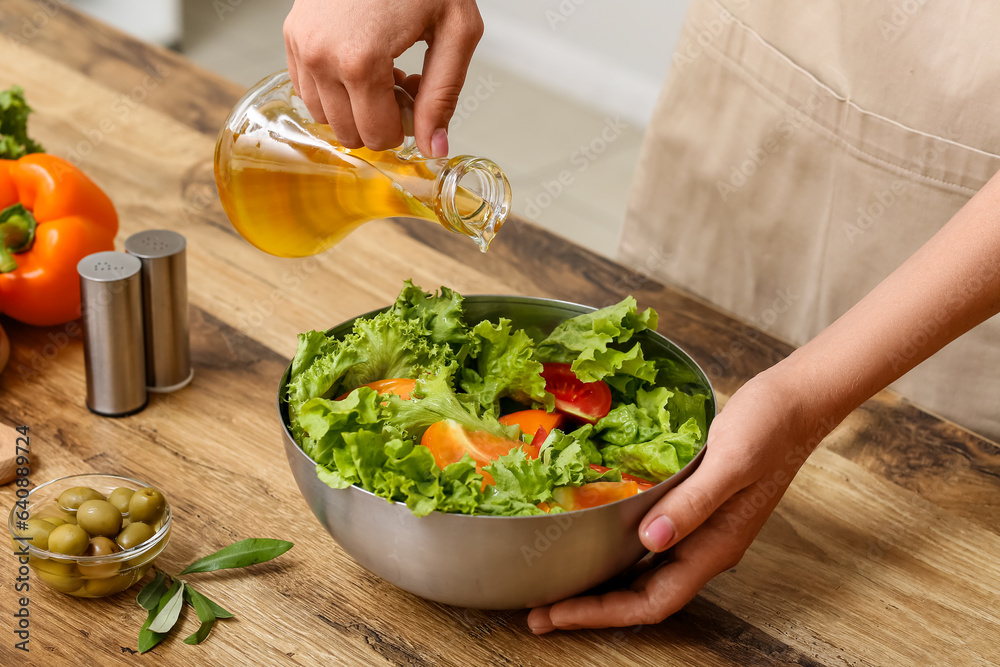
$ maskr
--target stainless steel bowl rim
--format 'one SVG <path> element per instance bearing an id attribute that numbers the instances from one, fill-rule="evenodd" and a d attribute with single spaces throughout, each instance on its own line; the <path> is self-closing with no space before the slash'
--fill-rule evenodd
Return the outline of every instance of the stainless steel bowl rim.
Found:
<path id="1" fill-rule="evenodd" d="M 499 516 L 441 512 L 436 510 L 431 513 L 467 519 L 502 521 L 549 521 L 553 516 L 570 515 L 580 515 L 630 501 L 631 497 L 594 507 L 562 513 L 519 516 Z M 490 294 L 463 295 L 463 303 L 470 300 L 474 302 L 500 299 L 506 302 L 525 303 L 550 306 L 555 305 L 564 306 L 586 312 L 594 312 L 599 308 L 569 301 L 542 297 Z M 652 329 L 647 329 L 648 335 L 658 337 L 680 353 L 691 364 L 695 367 L 704 379 L 711 398 L 712 406 L 712 414 L 706 413 L 707 422 L 711 422 L 717 414 L 717 400 L 714 388 L 700 365 L 681 347 L 667 337 Z M 288 438 L 297 443 L 290 430 L 284 407 L 284 391 L 291 368 L 290 361 L 279 381 L 277 396 L 277 407 L 279 419 Z M 348 319 L 327 329 L 326 333 L 353 323 L 357 320 L 372 317 L 391 308 L 391 304 Z M 359 492 L 409 510 L 404 502 L 389 500 L 357 485 L 353 485 L 344 489 L 330 489 L 336 491 L 348 491 Z M 698 465 L 707 447 L 707 442 L 693 458 L 674 475 L 678 475 Z M 296 446 L 297 453 L 315 465 L 319 465 L 302 450 L 301 446 Z M 648 492 L 670 479 L 655 484 Z"/>

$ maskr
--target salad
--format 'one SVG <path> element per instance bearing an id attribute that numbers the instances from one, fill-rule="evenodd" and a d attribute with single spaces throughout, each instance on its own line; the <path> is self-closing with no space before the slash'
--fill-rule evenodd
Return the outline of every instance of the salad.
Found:
<path id="1" fill-rule="evenodd" d="M 706 404 L 711 394 L 693 371 L 673 359 L 646 359 L 634 335 L 646 329 L 655 329 L 658 315 L 651 309 L 639 312 L 635 298 L 564 321 L 549 333 L 514 328 L 509 320 L 466 322 L 461 294 L 444 287 L 432 295 L 407 281 L 393 306 L 371 317 L 356 319 L 352 332 L 339 340 L 317 330 L 300 334 L 285 393 L 292 436 L 315 462 L 318 478 L 335 489 L 356 485 L 389 500 L 404 502 L 416 516 L 436 511 L 499 516 L 533 515 L 582 509 L 632 496 L 675 474 L 699 452 L 707 436 Z"/>

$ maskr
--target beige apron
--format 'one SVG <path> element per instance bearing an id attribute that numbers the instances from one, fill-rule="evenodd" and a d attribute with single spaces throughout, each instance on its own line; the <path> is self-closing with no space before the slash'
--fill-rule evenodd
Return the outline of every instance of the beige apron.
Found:
<path id="1" fill-rule="evenodd" d="M 672 66 L 643 145 L 619 254 L 628 265 L 686 289 L 795 344 L 801 346 L 858 301 L 936 232 L 1000 167 L 1000 49 L 995 48 L 994 32 L 1000 24 L 1000 4 L 994 2 L 906 0 L 892 2 L 821 0 L 779 2 L 772 0 L 692 0 Z M 960 338 L 897 382 L 893 388 L 920 406 L 1000 442 L 1000 318 L 994 318 Z M 707 370 L 717 375 L 736 362 L 739 346 L 718 353 Z"/>

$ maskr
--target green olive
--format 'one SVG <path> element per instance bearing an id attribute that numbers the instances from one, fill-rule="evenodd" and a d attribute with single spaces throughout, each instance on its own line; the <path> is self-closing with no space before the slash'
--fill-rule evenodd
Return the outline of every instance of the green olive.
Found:
<path id="1" fill-rule="evenodd" d="M 131 558 L 122 565 L 123 569 L 128 568 L 137 568 L 143 573 L 149 568 L 164 549 L 169 538 L 169 532 L 164 535 L 159 535 L 155 544 L 148 545 L 143 547 L 143 551 L 138 555 Z"/>
<path id="2" fill-rule="evenodd" d="M 62 517 L 48 516 L 40 519 L 50 524 L 54 527 L 68 523 L 68 521 Z"/>
<path id="3" fill-rule="evenodd" d="M 88 500 L 80 505 L 77 512 L 77 521 L 79 526 L 92 536 L 114 537 L 121 530 L 122 516 L 119 510 L 112 504 L 105 500 Z"/>
<path id="4" fill-rule="evenodd" d="M 59 506 L 65 510 L 77 510 L 81 504 L 89 500 L 106 500 L 102 494 L 91 488 L 87 487 L 72 487 L 62 492 L 58 499 Z"/>
<path id="5" fill-rule="evenodd" d="M 129 503 L 135 491 L 132 489 L 125 487 L 119 487 L 114 489 L 108 497 L 108 501 L 118 509 L 121 514 L 127 514 L 129 510 Z"/>
<path id="6" fill-rule="evenodd" d="M 152 557 L 145 562 L 141 563 L 134 563 L 131 572 L 135 578 L 135 582 L 141 580 L 152 566 Z M 141 559 L 137 558 L 132 561 L 138 561 Z"/>
<path id="7" fill-rule="evenodd" d="M 79 562 L 77 566 L 84 577 L 91 579 L 103 579 L 116 576 L 120 569 L 120 562 L 90 563 Z M 91 538 L 86 551 L 83 555 L 88 557 L 101 556 L 109 556 L 122 550 L 117 543 L 106 537 L 99 536 Z"/>
<path id="8" fill-rule="evenodd" d="M 40 549 L 44 550 L 48 549 L 49 536 L 55 527 L 46 521 L 39 519 L 27 519 L 27 526 L 24 530 L 18 531 L 19 536 L 26 539 L 18 540 L 14 542 L 26 542 Z"/>
<path id="9" fill-rule="evenodd" d="M 65 512 L 60 511 L 59 516 L 46 517 L 43 519 L 55 525 L 71 524 L 76 525 L 77 523 L 75 513 Z"/>
<path id="10" fill-rule="evenodd" d="M 132 522 L 117 535 L 116 542 L 123 549 L 129 549 L 142 544 L 154 536 L 155 531 L 149 524 L 141 522 Z"/>
<path id="11" fill-rule="evenodd" d="M 78 576 L 78 572 L 73 561 L 51 558 L 43 558 L 31 556 L 29 560 L 30 565 L 37 571 L 44 571 L 53 574 L 63 576 Z"/>
<path id="12" fill-rule="evenodd" d="M 38 571 L 38 576 L 50 586 L 59 591 L 67 593 L 73 593 L 80 589 L 84 581 L 77 576 L 63 576 L 43 571 Z"/>
<path id="13" fill-rule="evenodd" d="M 134 575 L 131 573 L 97 579 L 89 579 L 84 582 L 83 595 L 90 597 L 102 597 L 114 594 L 122 591 L 126 589 L 134 583 Z"/>
<path id="14" fill-rule="evenodd" d="M 107 556 L 118 553 L 121 549 L 116 542 L 105 537 L 92 537 L 89 544 L 87 546 L 87 550 L 82 554 L 85 556 Z"/>
<path id="15" fill-rule="evenodd" d="M 80 589 L 83 583 L 75 567 L 72 563 L 50 559 L 32 558 L 30 562 L 39 578 L 53 588 L 62 592 L 72 593 Z"/>
<path id="16" fill-rule="evenodd" d="M 73 556 L 80 556 L 86 551 L 90 538 L 87 532 L 79 526 L 67 524 L 56 527 L 50 532 L 48 542 L 48 550 L 55 553 Z"/>
<path id="17" fill-rule="evenodd" d="M 120 547 L 112 540 L 104 536 L 92 537 L 83 556 L 91 557 L 96 556 L 108 556 L 121 551 Z"/>
<path id="18" fill-rule="evenodd" d="M 129 519 L 134 522 L 143 522 L 151 525 L 156 523 L 163 516 L 166 506 L 166 501 L 163 495 L 155 488 L 148 487 L 136 490 L 129 502 Z"/>

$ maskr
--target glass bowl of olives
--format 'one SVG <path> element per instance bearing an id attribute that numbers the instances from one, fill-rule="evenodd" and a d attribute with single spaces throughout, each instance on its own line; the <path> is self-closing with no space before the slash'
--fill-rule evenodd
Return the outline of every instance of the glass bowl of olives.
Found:
<path id="1" fill-rule="evenodd" d="M 171 528 L 171 508 L 160 491 L 138 480 L 109 474 L 84 474 L 63 477 L 38 486 L 12 508 L 8 522 L 15 553 L 26 557 L 34 574 L 51 588 L 76 597 L 103 597 L 123 591 L 141 580 L 168 542 Z"/>

